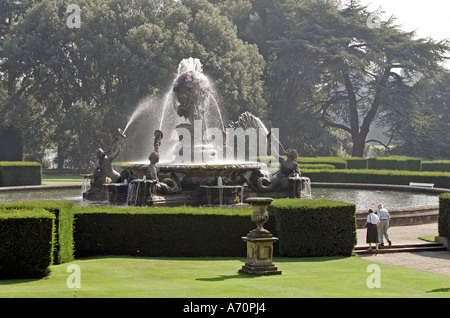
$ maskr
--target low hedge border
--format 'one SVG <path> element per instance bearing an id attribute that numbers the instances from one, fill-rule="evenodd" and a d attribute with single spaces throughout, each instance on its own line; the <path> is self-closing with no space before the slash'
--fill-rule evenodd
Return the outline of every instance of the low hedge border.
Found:
<path id="1" fill-rule="evenodd" d="M 40 185 L 42 181 L 42 165 L 38 163 L 34 162 L 26 162 L 4 161 L 0 161 L 0 187 L 11 186 L 39 185 Z"/>
<path id="2" fill-rule="evenodd" d="M 76 257 L 99 255 L 171 256 L 186 257 L 219 256 L 241 256 L 246 255 L 246 247 L 241 237 L 257 226 L 249 219 L 252 213 L 251 209 L 177 207 L 171 208 L 155 208 L 147 207 L 139 208 L 131 207 L 127 208 L 113 207 L 74 207 L 75 219 L 75 229 L 74 236 Z M 273 220 L 267 226 L 274 228 L 273 224 Z"/>
<path id="3" fill-rule="evenodd" d="M 422 171 L 433 171 L 450 172 L 450 160 L 439 160 L 435 161 L 422 161 Z"/>
<path id="4" fill-rule="evenodd" d="M 308 177 L 314 182 L 347 183 L 387 184 L 404 185 L 409 185 L 410 182 L 429 183 L 433 183 L 436 188 L 450 188 L 450 172 L 430 172 L 390 170 L 326 170 L 304 169 L 302 172 L 302 176 Z"/>
<path id="5" fill-rule="evenodd" d="M 439 236 L 450 238 L 450 193 L 444 193 L 446 194 L 441 194 L 439 197 L 439 209 L 438 226 L 438 230 Z"/>
<path id="6" fill-rule="evenodd" d="M 390 156 L 386 157 L 359 158 L 355 157 L 298 157 L 297 161 L 302 164 L 331 164 L 337 169 L 347 169 L 394 170 L 417 171 L 431 171 L 450 172 L 450 160 L 445 160 L 423 161 L 418 158 L 402 156 Z"/>
<path id="7" fill-rule="evenodd" d="M 57 264 L 73 261 L 74 257 L 74 247 L 73 236 L 74 216 L 72 208 L 73 206 L 73 201 L 53 201 L 49 200 L 39 201 L 4 202 L 0 202 L 0 209 L 5 210 L 33 210 L 37 208 L 45 210 L 55 215 L 55 236 L 54 259 L 54 263 Z"/>
<path id="8" fill-rule="evenodd" d="M 337 169 L 346 169 L 347 167 L 347 162 L 345 158 L 337 157 L 299 157 L 296 159 L 299 164 L 325 164 L 332 165 Z"/>
<path id="9" fill-rule="evenodd" d="M 76 221 L 74 237 L 76 257 L 99 255 L 121 255 L 199 257 L 208 256 L 241 257 L 246 254 L 246 246 L 241 238 L 257 226 L 251 220 L 252 209 L 180 207 L 163 208 L 74 207 Z M 325 200 L 276 199 L 269 207 L 269 221 L 263 226 L 280 239 L 274 246 L 274 254 L 293 257 L 318 256 L 351 255 L 356 242 L 356 226 L 355 205 Z M 292 223 L 289 217 L 295 215 L 296 221 Z M 299 237 L 299 231 L 303 236 Z"/>
<path id="10" fill-rule="evenodd" d="M 31 209 L 27 210 L 19 209 L 0 209 L 0 279 L 7 279 L 32 278 L 40 278 L 48 275 L 49 271 L 49 267 L 53 262 L 53 253 L 55 237 L 55 215 L 44 209 Z"/>
<path id="11" fill-rule="evenodd" d="M 375 157 L 367 159 L 367 169 L 393 170 L 419 171 L 421 171 L 421 159 L 411 157 L 395 156 L 390 156 L 388 157 Z"/>
<path id="12" fill-rule="evenodd" d="M 350 256 L 352 253 L 357 241 L 356 228 L 356 206 L 352 204 L 327 200 L 309 200 L 287 199 L 274 200 L 268 207 L 268 211 L 275 216 L 276 222 L 276 230 L 279 240 L 279 252 L 281 256 L 294 257 L 338 256 Z"/>

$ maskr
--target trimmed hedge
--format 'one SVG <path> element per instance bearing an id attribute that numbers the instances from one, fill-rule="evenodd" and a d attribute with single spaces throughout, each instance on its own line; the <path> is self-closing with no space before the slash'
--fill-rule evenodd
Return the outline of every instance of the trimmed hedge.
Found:
<path id="1" fill-rule="evenodd" d="M 439 160 L 435 161 L 422 161 L 422 171 L 433 171 L 450 172 L 450 160 Z"/>
<path id="2" fill-rule="evenodd" d="M 388 157 L 375 157 L 367 159 L 368 166 L 367 167 L 368 169 L 391 170 L 396 170 L 417 171 L 421 171 L 421 159 L 409 157 L 397 156 L 390 156 Z"/>
<path id="3" fill-rule="evenodd" d="M 401 185 L 409 185 L 410 182 L 429 183 L 433 183 L 436 188 L 450 188 L 450 172 L 422 172 L 390 170 L 323 170 L 303 169 L 302 175 L 310 178 L 312 182 L 348 183 L 388 184 Z"/>
<path id="4" fill-rule="evenodd" d="M 344 158 L 336 157 L 299 157 L 296 159 L 299 164 L 328 164 L 332 165 L 337 169 L 346 169 L 347 167 L 347 163 L 345 159 Z"/>
<path id="5" fill-rule="evenodd" d="M 368 169 L 368 164 L 367 159 L 363 158 L 356 158 L 351 157 L 353 158 L 343 158 L 346 160 L 347 164 L 347 169 Z"/>
<path id="6" fill-rule="evenodd" d="M 246 246 L 241 238 L 257 226 L 249 219 L 252 213 L 251 209 L 177 207 L 171 208 L 160 208 L 144 207 L 140 208 L 100 207 L 74 207 L 76 219 L 74 236 L 76 257 L 96 255 L 123 255 L 197 257 L 206 256 L 246 256 Z M 270 231 L 273 227 L 274 220 L 269 220 L 267 227 Z"/>
<path id="7" fill-rule="evenodd" d="M 276 222 L 276 230 L 279 240 L 279 251 L 281 256 L 296 257 L 335 256 L 337 255 L 350 256 L 356 244 L 357 237 L 356 232 L 356 208 L 354 204 L 325 200 L 276 199 L 268 207 L 268 211 L 275 216 Z"/>
<path id="8" fill-rule="evenodd" d="M 74 216 L 72 208 L 74 202 L 70 201 L 55 201 L 46 200 L 42 201 L 32 201 L 10 202 L 4 202 L 0 203 L 0 209 L 5 210 L 33 210 L 37 208 L 45 210 L 55 215 L 55 238 L 54 259 L 54 263 L 57 264 L 73 261 L 74 257 L 73 229 L 74 223 Z"/>
<path id="9" fill-rule="evenodd" d="M 335 166 L 330 164 L 299 164 L 299 166 L 300 170 L 305 169 L 315 169 L 330 170 L 335 169 Z"/>
<path id="10" fill-rule="evenodd" d="M 135 207 L 124 208 L 114 207 L 74 207 L 76 219 L 74 236 L 76 257 L 99 255 L 121 255 L 199 257 L 208 256 L 241 257 L 246 255 L 246 245 L 241 238 L 257 226 L 251 220 L 252 209 L 180 207 L 169 208 Z M 315 256 L 351 255 L 356 242 L 356 228 L 355 205 L 323 200 L 275 199 L 268 209 L 270 217 L 264 227 L 280 239 L 274 246 L 274 255 L 279 255 L 296 257 Z M 291 217 L 295 217 L 295 221 L 291 221 Z"/>
<path id="11" fill-rule="evenodd" d="M 246 254 L 246 245 L 241 238 L 257 226 L 251 221 L 252 209 L 191 207 L 184 206 L 171 208 L 92 206 L 73 207 L 70 201 L 29 201 L 25 202 L 8 202 L 0 204 L 0 249 L 2 272 L 3 277 L 12 278 L 38 276 L 46 275 L 48 266 L 52 263 L 54 249 L 56 258 L 59 262 L 73 260 L 73 245 L 66 242 L 74 242 L 77 257 L 100 255 L 117 255 L 199 257 L 209 256 L 242 257 Z M 269 210 L 270 218 L 264 227 L 280 238 L 274 247 L 274 255 L 280 255 L 279 246 L 283 246 L 282 253 L 288 256 L 316 256 L 349 255 L 355 244 L 356 223 L 354 205 L 324 200 L 277 199 L 273 201 L 274 210 Z M 298 233 L 302 234 L 301 242 L 307 243 L 307 252 L 288 251 L 293 242 L 298 242 Z M 301 222 L 289 222 L 289 215 L 302 214 Z M 18 262 L 20 266 L 15 270 L 13 264 Z M 26 262 L 30 268 L 21 269 Z M 331 242 L 327 242 L 330 236 L 334 238 Z M 340 222 L 332 223 L 333 218 Z M 34 264 L 37 257 L 39 264 Z M 289 206 L 288 213 L 285 206 Z M 74 227 L 69 229 L 71 223 Z M 46 248 L 49 255 L 45 254 Z"/>
<path id="12" fill-rule="evenodd" d="M 30 278 L 39 278 L 48 275 L 50 266 L 53 260 L 53 252 L 55 236 L 55 216 L 44 209 L 31 209 L 27 210 L 7 209 L 0 209 L 0 279 L 7 279 Z"/>
<path id="13" fill-rule="evenodd" d="M 440 236 L 444 236 L 445 237 L 450 238 L 450 193 L 444 193 L 446 194 L 441 194 L 439 198 L 439 208 L 438 227 L 438 231 Z"/>
<path id="14" fill-rule="evenodd" d="M 0 161 L 0 187 L 11 186 L 37 185 L 41 185 L 42 175 L 42 165 L 38 163 L 34 162 L 22 162 Z"/>

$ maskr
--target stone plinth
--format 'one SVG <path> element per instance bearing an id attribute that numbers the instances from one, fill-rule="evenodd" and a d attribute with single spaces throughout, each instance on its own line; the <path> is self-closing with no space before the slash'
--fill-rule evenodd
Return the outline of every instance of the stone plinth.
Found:
<path id="1" fill-rule="evenodd" d="M 253 210 L 252 221 L 257 224 L 257 228 L 248 233 L 247 236 L 242 238 L 247 245 L 247 261 L 243 267 L 239 271 L 239 272 L 251 275 L 278 275 L 282 273 L 273 263 L 273 243 L 279 239 L 274 237 L 269 231 L 263 228 L 263 224 L 266 223 L 269 218 L 265 207 L 270 204 L 273 200 L 272 198 L 258 197 L 254 198 L 249 198 L 245 201 L 253 206 Z"/>

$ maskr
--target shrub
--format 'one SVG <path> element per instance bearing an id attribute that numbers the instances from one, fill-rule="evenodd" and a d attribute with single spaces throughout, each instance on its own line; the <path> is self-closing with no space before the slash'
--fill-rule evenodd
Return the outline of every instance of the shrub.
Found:
<path id="1" fill-rule="evenodd" d="M 450 193 L 444 193 L 446 194 L 441 194 L 439 198 L 439 208 L 438 227 L 439 235 L 445 237 L 450 238 Z"/>
<path id="2" fill-rule="evenodd" d="M 0 186 L 13 186 L 36 185 L 40 185 L 42 178 L 42 168 L 41 164 L 34 162 L 14 162 L 4 161 L 0 163 Z"/>
<path id="3" fill-rule="evenodd" d="M 300 171 L 302 171 L 302 169 L 319 169 L 328 170 L 335 169 L 335 166 L 330 164 L 299 164 Z"/>
<path id="4" fill-rule="evenodd" d="M 276 224 L 276 230 L 279 240 L 279 251 L 281 256 L 295 257 L 324 256 L 330 256 L 339 255 L 350 256 L 356 243 L 356 226 L 355 205 L 346 203 L 327 200 L 309 200 L 287 199 L 276 199 L 268 208 L 269 213 L 275 216 Z"/>
<path id="5" fill-rule="evenodd" d="M 441 160 L 437 161 L 422 161 L 422 171 L 433 171 L 450 172 L 450 160 Z"/>
<path id="6" fill-rule="evenodd" d="M 76 256 L 101 255 L 176 256 L 195 257 L 208 256 L 246 256 L 246 246 L 241 237 L 245 236 L 248 232 L 257 226 L 250 219 L 252 211 L 248 209 L 177 207 L 172 208 L 132 207 L 125 208 L 97 207 L 74 207 L 76 219 L 74 236 Z M 274 224 L 273 220 L 269 224 Z"/>
<path id="7" fill-rule="evenodd" d="M 368 164 L 367 169 L 393 170 L 421 171 L 421 159 L 409 157 L 397 156 L 390 156 L 388 157 L 375 157 L 367 159 Z"/>
<path id="8" fill-rule="evenodd" d="M 44 209 L 19 210 L 15 209 L 0 209 L 0 279 L 6 279 L 29 278 L 38 278 L 46 276 L 49 272 L 49 267 L 52 263 L 53 259 L 55 216 Z"/>
<path id="9" fill-rule="evenodd" d="M 336 157 L 312 157 L 314 158 L 306 157 L 297 157 L 297 162 L 301 164 L 329 164 L 335 166 L 336 169 L 346 169 L 347 167 L 347 163 L 345 159 L 344 158 Z"/>
<path id="10" fill-rule="evenodd" d="M 366 169 L 368 168 L 368 164 L 367 159 L 363 158 L 343 158 L 346 160 L 347 164 L 347 169 Z"/>
<path id="11" fill-rule="evenodd" d="M 439 188 L 450 188 L 450 173 L 446 172 L 423 172 L 407 171 L 385 170 L 321 170 L 303 169 L 302 175 L 310 178 L 312 182 L 348 183 L 388 184 L 399 185 L 409 185 L 410 182 L 428 183 L 432 183 Z"/>
<path id="12" fill-rule="evenodd" d="M 54 260 L 55 264 L 63 263 L 72 261 L 74 257 L 73 230 L 74 220 L 74 215 L 72 210 L 73 202 L 71 201 L 49 201 L 33 201 L 11 202 L 4 202 L 0 203 L 0 209 L 4 210 L 8 210 L 12 209 L 17 210 L 32 210 L 38 208 L 43 209 L 55 215 L 55 237 Z"/>

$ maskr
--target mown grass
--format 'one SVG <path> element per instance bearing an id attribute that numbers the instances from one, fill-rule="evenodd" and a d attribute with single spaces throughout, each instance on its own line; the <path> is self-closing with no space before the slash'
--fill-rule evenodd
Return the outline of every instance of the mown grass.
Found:
<path id="1" fill-rule="evenodd" d="M 83 176 L 81 175 L 53 175 L 43 174 L 42 177 L 42 185 L 70 185 L 74 184 L 77 185 L 81 185 L 82 184 Z"/>
<path id="2" fill-rule="evenodd" d="M 97 257 L 76 260 L 70 263 L 52 266 L 50 276 L 44 279 L 32 280 L 8 280 L 0 281 L 0 297 L 23 298 L 69 298 L 73 297 L 88 298 L 98 297 L 103 298 L 277 298 L 307 298 L 311 297 L 344 298 L 385 298 L 400 297 L 405 298 L 450 297 L 450 276 L 442 275 L 379 263 L 381 288 L 368 288 L 367 281 L 372 273 L 368 268 L 371 262 L 355 257 L 303 258 L 276 258 L 274 262 L 282 272 L 282 275 L 254 277 L 238 273 L 246 259 L 212 258 L 155 258 L 133 257 Z M 66 272 L 70 264 L 79 265 L 81 287 L 77 289 L 68 288 L 67 281 L 72 272 Z"/>

